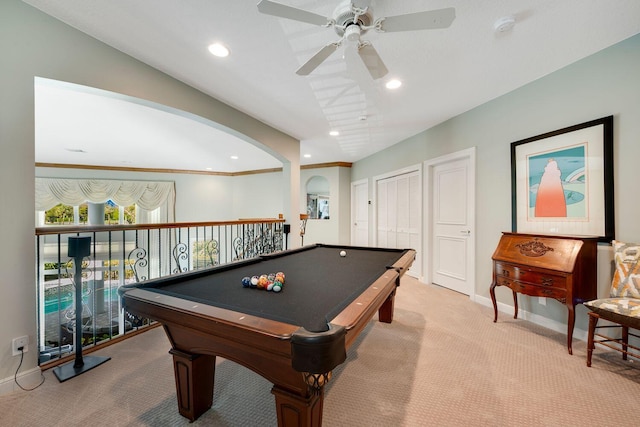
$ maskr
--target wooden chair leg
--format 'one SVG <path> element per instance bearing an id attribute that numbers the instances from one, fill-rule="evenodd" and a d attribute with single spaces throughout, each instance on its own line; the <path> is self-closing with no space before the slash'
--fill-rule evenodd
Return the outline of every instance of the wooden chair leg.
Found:
<path id="1" fill-rule="evenodd" d="M 622 342 L 623 356 L 623 360 L 627 360 L 628 340 L 628 336 L 629 334 L 628 329 L 630 329 L 626 326 L 622 325 Z"/>
<path id="2" fill-rule="evenodd" d="M 594 341 L 594 336 L 596 327 L 598 320 L 598 315 L 592 312 L 588 312 L 589 318 L 588 338 L 587 347 L 587 367 L 591 367 L 592 354 L 595 346 Z"/>

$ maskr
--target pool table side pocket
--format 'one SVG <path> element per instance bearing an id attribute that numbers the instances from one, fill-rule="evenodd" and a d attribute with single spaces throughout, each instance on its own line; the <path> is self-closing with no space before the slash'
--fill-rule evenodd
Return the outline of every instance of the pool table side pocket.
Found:
<path id="1" fill-rule="evenodd" d="M 393 265 L 388 267 L 395 270 L 399 272 L 398 282 L 399 286 L 399 280 L 410 268 L 415 260 L 416 255 L 416 251 L 412 249 L 407 249 L 405 254 L 397 261 Z"/>

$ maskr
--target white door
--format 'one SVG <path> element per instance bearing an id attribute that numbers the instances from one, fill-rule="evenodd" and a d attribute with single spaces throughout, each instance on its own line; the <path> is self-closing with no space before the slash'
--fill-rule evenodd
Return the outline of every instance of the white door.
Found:
<path id="1" fill-rule="evenodd" d="M 473 296 L 475 287 L 475 252 L 474 225 L 475 183 L 474 179 L 475 163 L 475 148 L 425 162 L 428 181 L 427 188 L 429 193 L 428 202 L 429 233 L 426 244 L 430 251 L 427 269 L 431 282 L 464 294 Z"/>
<path id="2" fill-rule="evenodd" d="M 397 200 L 396 196 L 397 182 L 393 179 L 376 180 L 376 204 L 377 208 L 376 235 L 376 246 L 381 247 L 396 248 L 396 216 Z"/>
<path id="3" fill-rule="evenodd" d="M 422 218 L 421 213 L 422 199 L 421 175 L 419 170 L 413 171 L 376 179 L 376 246 L 402 249 L 411 248 L 416 250 L 416 259 L 408 273 L 413 276 L 421 277 L 422 266 L 421 255 L 421 234 Z"/>
<path id="4" fill-rule="evenodd" d="M 357 246 L 369 246 L 368 225 L 369 206 L 368 193 L 368 181 L 366 180 L 355 182 L 351 186 L 352 204 L 352 210 L 351 244 Z"/>
<path id="5" fill-rule="evenodd" d="M 422 200 L 421 196 L 420 173 L 416 171 L 396 177 L 396 234 L 395 232 L 396 243 L 394 247 L 402 249 L 409 248 L 416 250 L 416 258 L 409 271 L 412 276 L 417 277 L 421 277 L 421 255 L 419 250 L 420 246 L 421 220 L 421 210 Z"/>

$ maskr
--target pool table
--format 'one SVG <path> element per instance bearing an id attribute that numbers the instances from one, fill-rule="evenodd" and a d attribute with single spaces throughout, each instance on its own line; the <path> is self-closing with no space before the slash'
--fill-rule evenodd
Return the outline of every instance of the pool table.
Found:
<path id="1" fill-rule="evenodd" d="M 272 382 L 279 426 L 320 426 L 322 421 L 324 385 L 330 380 L 332 370 L 346 360 L 346 351 L 377 311 L 380 321 L 390 323 L 393 317 L 394 296 L 401 277 L 410 267 L 415 257 L 415 250 L 325 245 L 317 244 L 205 269 L 123 286 L 120 291 L 124 307 L 130 312 L 162 323 L 172 347 L 178 405 L 180 414 L 193 421 L 212 406 L 215 363 L 216 356 L 239 363 Z M 242 286 L 242 278 L 277 272 L 285 273 L 285 284 L 279 293 Z"/>

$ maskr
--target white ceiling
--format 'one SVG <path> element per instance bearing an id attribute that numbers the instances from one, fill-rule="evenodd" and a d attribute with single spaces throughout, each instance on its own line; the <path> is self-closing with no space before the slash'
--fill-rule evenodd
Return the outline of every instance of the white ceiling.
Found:
<path id="1" fill-rule="evenodd" d="M 339 39 L 334 30 L 258 13 L 257 1 L 203 0 L 23 0 L 58 19 L 300 140 L 303 165 L 339 161 L 352 163 L 640 32 L 640 0 L 372 0 L 375 18 L 449 7 L 456 9 L 456 18 L 448 29 L 383 33 L 370 31 L 361 38 L 373 44 L 390 71 L 387 77 L 373 81 L 359 61 L 352 61 L 348 51 L 338 51 L 306 78 L 294 72 L 323 46 Z M 213 125 L 149 107 L 143 102 L 128 105 L 122 97 L 107 97 L 88 91 L 63 89 L 58 85 L 44 84 L 37 91 L 36 162 L 71 163 L 201 170 L 208 167 L 216 171 L 229 172 L 277 167 L 281 163 L 237 137 L 226 135 Z M 330 17 L 339 0 L 278 0 L 285 4 Z M 220 40 L 232 50 L 225 60 L 211 56 L 206 46 Z M 496 20 L 509 15 L 516 19 L 513 30 L 501 33 L 494 30 Z M 383 85 L 390 77 L 402 79 L 403 87 L 391 93 Z M 199 155 L 179 155 L 188 143 Z M 342 134 L 334 138 L 327 134 L 333 128 Z M 237 161 L 228 160 L 234 154 L 241 158 Z M 112 149 L 100 151 L 106 144 Z M 154 123 L 145 128 L 139 124 Z"/>

